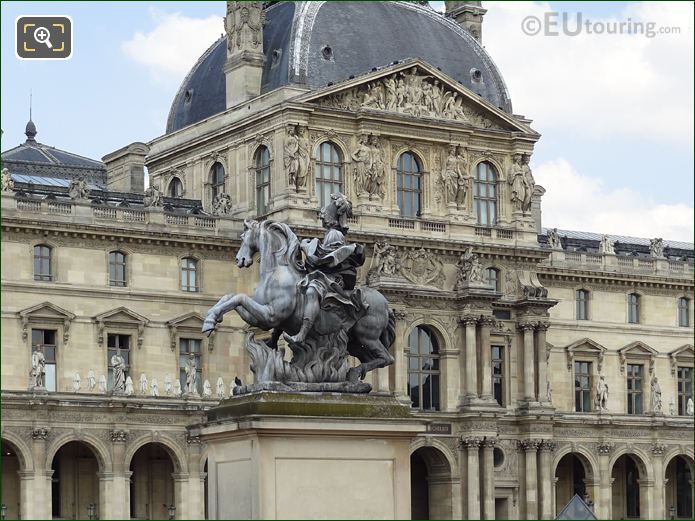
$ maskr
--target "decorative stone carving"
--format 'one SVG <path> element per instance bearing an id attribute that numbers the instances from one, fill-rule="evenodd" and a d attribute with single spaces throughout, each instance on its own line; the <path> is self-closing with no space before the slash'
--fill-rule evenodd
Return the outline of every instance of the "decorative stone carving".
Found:
<path id="1" fill-rule="evenodd" d="M 230 195 L 226 193 L 219 193 L 214 199 L 212 203 L 212 215 L 227 215 L 231 212 L 232 208 L 232 199 Z"/>
<path id="2" fill-rule="evenodd" d="M 525 188 L 525 192 L 522 204 L 522 210 L 525 212 L 530 212 L 532 204 L 532 199 L 535 187 L 535 183 L 529 163 L 530 163 L 530 155 L 524 153 L 522 160 L 522 167 L 524 176 Z"/>
<path id="3" fill-rule="evenodd" d="M 15 186 L 14 181 L 8 169 L 3 167 L 2 172 L 2 192 L 7 192 L 14 191 Z"/>
<path id="4" fill-rule="evenodd" d="M 200 445 L 202 442 L 200 436 L 187 434 L 186 437 L 186 443 L 190 445 Z"/>
<path id="5" fill-rule="evenodd" d="M 180 397 L 182 394 L 182 389 L 181 384 L 179 379 L 175 379 L 173 383 L 173 393 L 175 397 Z"/>
<path id="6" fill-rule="evenodd" d="M 384 185 L 385 173 L 385 153 L 379 142 L 379 138 L 374 135 L 369 136 L 365 134 L 359 137 L 358 143 L 355 149 L 352 153 L 352 159 L 355 164 L 354 173 L 355 189 L 360 197 L 367 197 L 370 199 L 379 199 L 383 198 L 385 191 Z"/>
<path id="7" fill-rule="evenodd" d="M 384 241 L 377 241 L 374 245 L 374 249 L 369 272 L 367 278 L 370 283 L 378 280 L 381 276 L 388 277 L 395 277 L 400 274 L 402 267 L 402 258 L 397 255 L 397 248 Z"/>
<path id="8" fill-rule="evenodd" d="M 524 451 L 531 452 L 531 451 L 535 452 L 539 448 L 541 444 L 541 440 L 533 439 L 527 439 L 523 440 L 518 440 L 518 446 L 519 450 Z"/>
<path id="9" fill-rule="evenodd" d="M 473 437 L 464 437 L 461 441 L 461 445 L 465 448 L 474 450 L 479 448 L 483 442 L 483 438 Z"/>
<path id="10" fill-rule="evenodd" d="M 601 375 L 596 385 L 596 411 L 608 411 L 607 402 L 609 393 L 608 386 L 603 375 Z"/>
<path id="11" fill-rule="evenodd" d="M 410 250 L 403 256 L 401 273 L 406 279 L 415 284 L 423 286 L 434 286 L 442 289 L 445 279 L 442 261 L 433 253 L 421 248 L 418 250 Z"/>
<path id="12" fill-rule="evenodd" d="M 79 372 L 75 372 L 73 376 L 73 380 L 72 391 L 76 393 L 80 391 L 81 387 L 81 378 Z"/>
<path id="13" fill-rule="evenodd" d="M 120 350 L 118 350 L 111 358 L 111 364 L 113 372 L 113 389 L 114 393 L 120 393 L 125 391 L 126 387 L 126 373 L 125 375 L 126 367 L 125 360 L 120 353 Z"/>
<path id="14" fill-rule="evenodd" d="M 159 397 L 158 382 L 156 377 L 153 377 L 151 381 L 151 396 L 154 397 Z"/>
<path id="15" fill-rule="evenodd" d="M 197 384 L 198 375 L 197 372 L 197 364 L 195 355 L 191 352 L 186 363 L 185 369 L 186 379 L 186 393 L 193 395 L 198 395 Z"/>
<path id="16" fill-rule="evenodd" d="M 31 431 L 31 436 L 33 440 L 46 440 L 48 436 L 49 432 L 49 430 L 45 428 L 36 428 Z"/>
<path id="17" fill-rule="evenodd" d="M 692 397 L 689 397 L 687 401 L 686 410 L 686 415 L 689 416 L 693 416 L 694 409 L 694 405 Z"/>
<path id="18" fill-rule="evenodd" d="M 76 200 L 81 200 L 89 198 L 89 192 L 86 181 L 83 177 L 78 177 L 78 178 L 71 180 L 68 189 L 68 194 L 71 199 Z"/>
<path id="19" fill-rule="evenodd" d="M 203 390 L 203 397 L 206 398 L 211 398 L 212 396 L 212 392 L 211 385 L 208 379 L 204 379 Z"/>
<path id="20" fill-rule="evenodd" d="M 144 193 L 143 204 L 145 208 L 160 207 L 162 206 L 162 194 L 157 185 L 152 184 L 146 189 Z"/>
<path id="21" fill-rule="evenodd" d="M 652 445 L 652 446 L 651 450 L 653 454 L 659 456 L 663 456 L 666 450 L 666 445 L 662 443 L 658 442 L 657 442 Z"/>
<path id="22" fill-rule="evenodd" d="M 235 52 L 235 50 L 262 50 L 262 29 L 266 21 L 266 15 L 263 9 L 263 2 L 257 1 L 227 1 L 227 15 L 225 19 L 225 28 L 227 36 L 227 47 L 230 54 Z"/>
<path id="23" fill-rule="evenodd" d="M 306 190 L 306 183 L 310 165 L 309 156 L 308 139 L 302 129 L 299 125 L 291 125 L 287 127 L 284 145 L 284 165 L 289 185 L 298 192 Z"/>
<path id="24" fill-rule="evenodd" d="M 664 254 L 663 249 L 664 249 L 663 242 L 663 238 L 655 238 L 650 240 L 650 255 L 655 258 L 664 258 Z"/>
<path id="25" fill-rule="evenodd" d="M 545 440 L 541 440 L 541 442 L 539 446 L 539 450 L 547 452 L 551 452 L 555 451 L 556 447 L 556 445 L 555 441 L 547 439 L 543 439 Z"/>
<path id="26" fill-rule="evenodd" d="M 224 399 L 225 397 L 225 387 L 224 382 L 221 376 L 217 378 L 216 387 L 216 395 L 218 399 Z"/>
<path id="27" fill-rule="evenodd" d="M 546 398 L 547 402 L 552 404 L 552 388 L 550 380 L 548 379 L 546 383 Z"/>
<path id="28" fill-rule="evenodd" d="M 651 411 L 654 413 L 662 413 L 662 393 L 658 379 L 656 376 L 653 376 L 651 380 Z"/>
<path id="29" fill-rule="evenodd" d="M 599 249 L 599 253 L 604 254 L 614 255 L 615 253 L 614 246 L 614 242 L 610 239 L 608 235 L 604 234 L 600 240 Z"/>
<path id="30" fill-rule="evenodd" d="M 516 212 L 524 212 L 524 203 L 528 189 L 528 188 L 525 176 L 522 154 L 513 154 L 512 165 L 508 177 L 508 181 L 511 187 L 510 198 Z"/>
<path id="31" fill-rule="evenodd" d="M 96 380 L 94 372 L 91 368 L 88 372 L 87 377 L 87 389 L 89 392 L 93 392 L 96 387 Z"/>
<path id="32" fill-rule="evenodd" d="M 30 388 L 33 389 L 45 389 L 45 369 L 46 361 L 42 346 L 38 346 L 32 353 L 31 361 L 32 367 L 30 374 L 31 383 Z"/>
<path id="33" fill-rule="evenodd" d="M 134 393 L 134 383 L 131 377 L 129 376 L 128 375 L 125 381 L 124 390 L 126 396 L 132 396 Z"/>
<path id="34" fill-rule="evenodd" d="M 669 404 L 669 414 L 673 416 L 676 415 L 676 407 L 675 403 L 672 398 Z"/>
<path id="35" fill-rule="evenodd" d="M 456 265 L 458 269 L 457 280 L 454 289 L 457 291 L 472 286 L 486 286 L 482 269 L 477 254 L 473 253 L 472 248 L 470 245 L 460 257 Z"/>
<path id="36" fill-rule="evenodd" d="M 124 430 L 115 430 L 110 433 L 111 442 L 116 443 L 126 443 L 128 438 L 128 432 Z"/>
<path id="37" fill-rule="evenodd" d="M 454 144 L 450 144 L 444 168 L 441 174 L 441 182 L 447 206 L 462 210 L 466 207 L 469 185 L 471 181 L 471 177 L 468 173 L 468 162 L 466 158 L 465 149 Z"/>
<path id="38" fill-rule="evenodd" d="M 485 447 L 490 448 L 494 448 L 496 445 L 498 441 L 496 438 L 486 437 L 482 440 L 482 446 Z"/>
<path id="39" fill-rule="evenodd" d="M 167 396 L 171 396 L 173 391 L 172 384 L 171 376 L 167 373 L 164 378 L 165 394 Z"/>
<path id="40" fill-rule="evenodd" d="M 107 380 L 105 375 L 101 374 L 99 378 L 99 384 L 98 389 L 101 394 L 106 393 L 107 389 Z"/>
<path id="41" fill-rule="evenodd" d="M 147 395 L 149 387 L 148 382 L 148 380 L 145 374 L 146 373 L 141 373 L 139 380 L 139 390 L 140 394 L 145 395 Z"/>
<path id="42" fill-rule="evenodd" d="M 557 228 L 554 228 L 548 232 L 548 243 L 551 249 L 556 250 L 563 250 L 563 248 L 559 234 Z"/>

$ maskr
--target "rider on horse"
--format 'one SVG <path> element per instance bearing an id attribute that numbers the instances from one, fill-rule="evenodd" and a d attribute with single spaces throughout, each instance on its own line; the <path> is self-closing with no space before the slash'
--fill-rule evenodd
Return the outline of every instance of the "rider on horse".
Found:
<path id="1" fill-rule="evenodd" d="M 297 284 L 297 289 L 305 295 L 302 324 L 299 332 L 295 335 L 287 338 L 290 342 L 299 343 L 304 342 L 312 328 L 321 308 L 335 303 L 339 309 L 356 316 L 367 308 L 361 290 L 355 288 L 358 267 L 364 264 L 365 258 L 363 246 L 358 244 L 346 244 L 345 235 L 348 231 L 347 220 L 352 214 L 352 204 L 342 193 L 331 194 L 331 201 L 321 211 L 322 224 L 327 231 L 322 243 L 316 238 L 302 241 L 301 248 L 304 253 L 307 273 Z"/>

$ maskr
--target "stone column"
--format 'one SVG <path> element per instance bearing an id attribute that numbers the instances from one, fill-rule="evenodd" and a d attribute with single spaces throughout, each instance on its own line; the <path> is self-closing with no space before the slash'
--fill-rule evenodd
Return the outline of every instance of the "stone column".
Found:
<path id="1" fill-rule="evenodd" d="M 534 374 L 535 370 L 534 351 L 534 323 L 522 323 L 517 326 L 522 331 L 523 337 L 523 363 L 524 371 L 523 400 L 530 403 L 535 401 L 535 382 Z"/>
<path id="2" fill-rule="evenodd" d="M 32 452 L 34 464 L 33 480 L 27 475 L 19 477 L 26 479 L 25 487 L 29 493 L 22 495 L 22 510 L 21 514 L 23 519 L 51 519 L 52 515 L 51 486 L 51 482 L 53 471 L 47 467 L 46 458 L 46 442 L 49 430 L 45 428 L 36 428 L 31 431 L 32 443 Z"/>
<path id="3" fill-rule="evenodd" d="M 593 498 L 595 503 L 595 513 L 598 519 L 612 519 L 612 483 L 611 470 L 609 466 L 610 455 L 613 449 L 611 442 L 599 442 L 597 449 L 599 457 L 599 467 L 598 476 L 600 483 L 599 491 L 600 493 L 598 497 Z"/>
<path id="4" fill-rule="evenodd" d="M 467 519 L 480 519 L 480 486 L 479 449 L 482 439 L 472 437 L 464 439 L 464 443 L 467 448 L 467 492 L 466 496 L 467 500 Z"/>
<path id="5" fill-rule="evenodd" d="M 200 467 L 201 453 L 201 441 L 200 436 L 187 436 L 188 454 L 189 483 L 188 500 L 188 511 L 186 514 L 186 519 L 204 519 L 204 488 L 202 471 Z"/>
<path id="6" fill-rule="evenodd" d="M 539 444 L 539 440 L 521 440 L 518 447 L 524 452 L 525 470 L 525 519 L 534 520 L 538 519 L 538 499 L 537 486 L 538 476 L 537 469 L 536 454 Z"/>
<path id="7" fill-rule="evenodd" d="M 652 458 L 654 482 L 653 493 L 651 500 L 652 505 L 651 509 L 651 513 L 654 519 L 666 519 L 669 514 L 665 504 L 665 487 L 663 463 L 663 458 L 666 448 L 664 444 L 656 442 L 652 446 L 652 450 L 653 458 Z"/>
<path id="8" fill-rule="evenodd" d="M 174 482 L 174 504 L 176 508 L 176 512 L 175 519 L 187 519 L 187 511 L 186 507 L 189 500 L 187 496 L 187 486 L 189 479 L 189 473 L 175 473 L 172 474 Z"/>
<path id="9" fill-rule="evenodd" d="M 548 378 L 547 374 L 548 360 L 548 355 L 546 347 L 546 333 L 550 324 L 547 322 L 539 322 L 536 327 L 537 335 L 537 347 L 536 351 L 538 371 L 538 389 L 537 391 L 538 401 L 542 403 L 547 403 L 547 390 Z"/>
<path id="10" fill-rule="evenodd" d="M 406 347 L 404 343 L 407 313 L 403 310 L 395 309 L 394 313 L 396 320 L 396 328 L 393 352 L 395 358 L 395 362 L 391 367 L 391 377 L 394 393 L 401 400 L 411 402 L 407 392 L 407 362 L 405 353 Z"/>
<path id="11" fill-rule="evenodd" d="M 479 320 L 480 326 L 480 364 L 482 373 L 481 384 L 481 390 L 480 395 L 481 399 L 488 401 L 493 401 L 492 392 L 491 350 L 490 343 L 490 334 L 494 319 L 493 317 L 484 317 Z"/>
<path id="12" fill-rule="evenodd" d="M 466 401 L 476 400 L 478 396 L 477 389 L 477 368 L 476 345 L 476 329 L 477 319 L 472 316 L 462 318 L 462 322 L 465 327 L 465 362 L 466 374 L 465 389 Z"/>
<path id="13" fill-rule="evenodd" d="M 442 410 L 449 412 L 457 412 L 459 403 L 460 387 L 460 374 L 459 363 L 461 355 L 459 350 L 445 350 L 440 352 L 440 362 L 442 367 L 443 377 L 441 382 L 442 388 L 441 395 L 443 399 Z"/>
<path id="14" fill-rule="evenodd" d="M 124 430 L 113 430 L 111 433 L 112 473 L 101 472 L 100 477 L 100 499 L 99 518 L 104 519 L 130 519 L 130 505 L 128 499 L 130 488 L 129 478 L 127 474 L 130 470 L 126 467 L 125 456 L 125 449 L 128 438 L 128 432 Z M 102 496 L 102 486 L 104 495 Z"/>
<path id="15" fill-rule="evenodd" d="M 555 442 L 551 440 L 543 440 L 539 446 L 540 454 L 539 460 L 540 468 L 540 519 L 554 519 L 553 510 L 553 474 L 551 457 L 552 453 L 555 449 Z"/>
<path id="16" fill-rule="evenodd" d="M 483 519 L 491 520 L 495 520 L 495 497 L 494 474 L 494 449 L 497 440 L 494 438 L 489 438 L 485 437 L 482 443 L 483 447 Z"/>
<path id="17" fill-rule="evenodd" d="M 654 488 L 655 480 L 645 478 L 644 479 L 640 478 L 638 480 L 640 495 L 640 517 L 644 519 L 664 519 L 655 516 L 654 502 L 655 492 Z"/>

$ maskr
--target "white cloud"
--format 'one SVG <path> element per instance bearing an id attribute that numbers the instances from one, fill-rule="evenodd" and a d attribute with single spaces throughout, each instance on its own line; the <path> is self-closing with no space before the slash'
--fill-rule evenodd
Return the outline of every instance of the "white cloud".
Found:
<path id="1" fill-rule="evenodd" d="M 150 14 L 155 25 L 148 33 L 136 32 L 131 39 L 122 43 L 121 48 L 126 55 L 137 63 L 147 66 L 154 80 L 168 84 L 178 84 L 200 56 L 224 31 L 223 18 L 214 14 L 206 18 L 191 18 L 178 13 L 166 13 L 151 7 Z"/>
<path id="2" fill-rule="evenodd" d="M 623 188 L 608 190 L 600 179 L 589 177 L 581 174 L 563 157 L 540 164 L 534 170 L 535 181 L 548 191 L 542 200 L 542 220 L 544 226 L 565 229 L 651 238 L 655 237 L 692 242 L 694 215 L 693 207 L 683 204 L 659 204 L 647 197 L 629 188 Z"/>
<path id="3" fill-rule="evenodd" d="M 565 127 L 583 135 L 594 135 L 600 138 L 617 136 L 642 137 L 684 145 L 692 143 L 693 83 L 693 7 L 691 3 L 667 2 L 630 4 L 616 17 L 603 19 L 586 14 L 582 15 L 584 22 L 611 21 L 654 22 L 657 27 L 680 27 L 680 34 L 658 34 L 652 38 L 637 34 L 588 34 L 584 32 L 576 36 L 528 36 L 521 31 L 522 20 L 529 15 L 544 20 L 544 13 L 552 10 L 548 3 L 537 2 L 486 2 L 484 44 L 501 70 L 509 87 L 515 111 L 534 118 L 539 129 Z M 574 18 L 570 18 L 570 28 L 574 27 Z"/>

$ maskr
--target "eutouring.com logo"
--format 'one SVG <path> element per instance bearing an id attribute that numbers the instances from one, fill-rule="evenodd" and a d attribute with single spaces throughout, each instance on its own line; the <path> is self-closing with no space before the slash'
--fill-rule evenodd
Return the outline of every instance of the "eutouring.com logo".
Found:
<path id="1" fill-rule="evenodd" d="M 539 35 L 544 36 L 576 36 L 581 34 L 598 35 L 642 35 L 648 38 L 652 38 L 658 35 L 680 34 L 681 30 L 680 26 L 660 26 L 654 22 L 634 21 L 630 18 L 620 21 L 595 21 L 584 18 L 581 12 L 574 13 L 549 11 L 540 16 L 530 15 L 524 18 L 521 23 L 521 29 L 526 35 L 533 36 Z"/>

